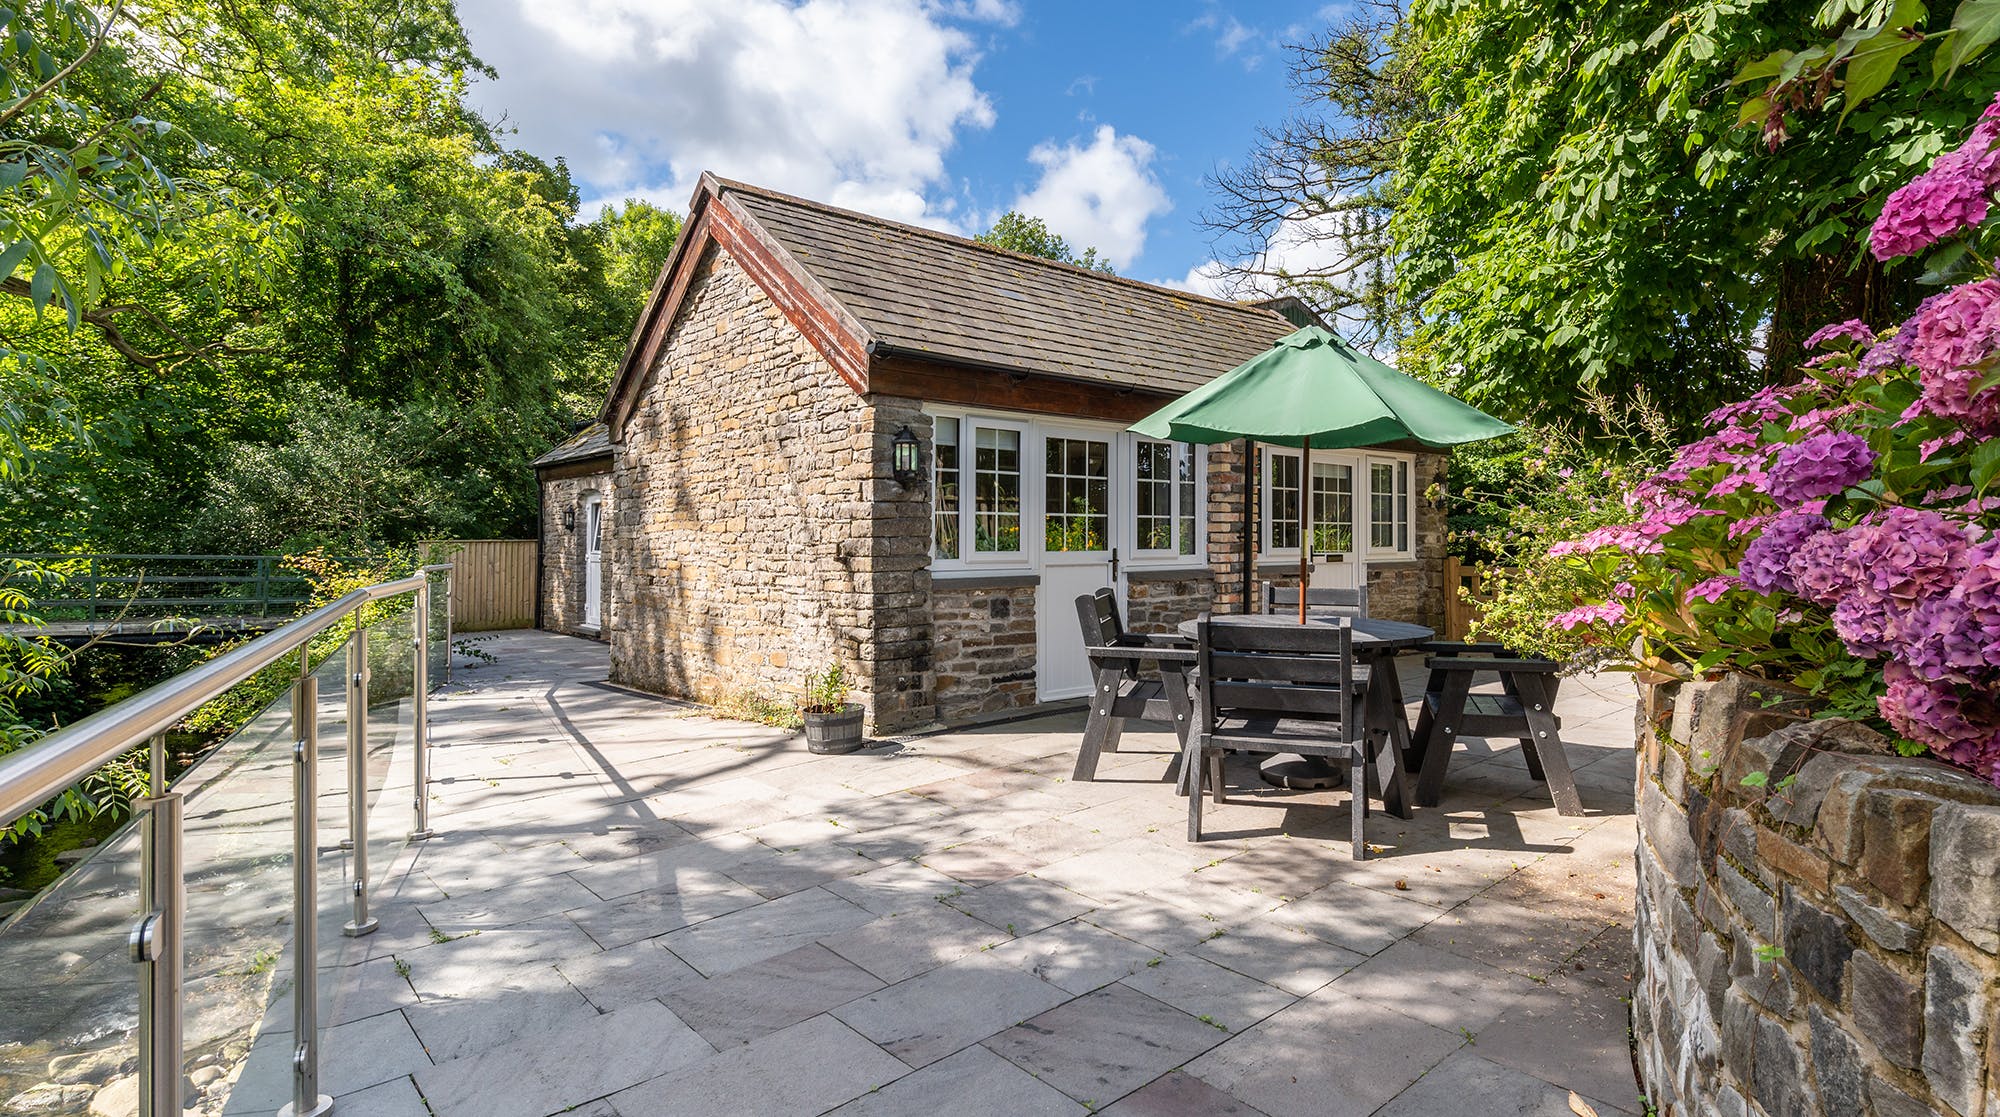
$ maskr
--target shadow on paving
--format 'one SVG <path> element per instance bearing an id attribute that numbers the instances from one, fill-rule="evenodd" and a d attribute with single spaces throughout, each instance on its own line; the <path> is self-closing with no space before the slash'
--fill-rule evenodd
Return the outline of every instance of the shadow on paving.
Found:
<path id="1" fill-rule="evenodd" d="M 606 686 L 603 645 L 525 631 L 489 640 L 496 662 L 466 669 L 434 705 L 433 839 L 405 850 L 382 874 L 377 935 L 328 943 L 327 1088 L 350 1113 L 538 1117 L 547 1114 L 1084 1114 L 1566 1114 L 1572 1089 L 1607 1116 L 1639 1110 L 1626 1047 L 1633 833 L 1630 702 L 1604 680 L 1570 680 L 1560 704 L 1588 817 L 1561 818 L 1510 742 L 1461 741 L 1441 807 L 1370 818 L 1371 859 L 1350 858 L 1346 791 L 1290 793 L 1261 787 L 1249 760 L 1231 760 L 1232 802 L 1206 812 L 1211 840 L 1185 842 L 1185 803 L 1163 779 L 1174 741 L 1163 729 L 1134 726 L 1091 783 L 1069 781 L 1083 718 L 1076 710 L 891 742 L 845 757 L 813 757 L 791 733 L 702 717 L 683 705 Z M 280 1046 L 289 1010 L 269 1016 L 261 1042 Z M 268 1111 L 248 1094 L 230 1112 Z"/>

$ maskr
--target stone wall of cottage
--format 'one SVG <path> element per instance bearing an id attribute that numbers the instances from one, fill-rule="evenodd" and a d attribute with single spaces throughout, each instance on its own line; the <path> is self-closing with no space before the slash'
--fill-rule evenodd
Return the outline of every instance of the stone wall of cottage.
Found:
<path id="1" fill-rule="evenodd" d="M 904 524 L 923 525 L 923 494 L 895 484 L 888 466 L 895 421 L 910 409 L 862 400 L 727 253 L 711 247 L 698 264 L 686 299 L 625 425 L 614 475 L 614 523 L 605 550 L 611 604 L 612 678 L 624 685 L 711 702 L 745 690 L 771 696 L 796 695 L 809 672 L 840 662 L 877 730 L 931 719 L 924 683 L 929 641 L 918 579 L 924 546 Z"/>
<path id="2" fill-rule="evenodd" d="M 1644 1086 L 1661 1115 L 1914 1117 L 1932 1113 L 1969 1117 L 2000 1111 L 2000 788 L 1936 761 L 1896 756 L 1886 740 L 1859 724 L 1836 719 L 1808 720 L 1796 706 L 1733 675 L 1719 681 L 1642 689 L 1640 698 L 1636 942 L 1640 970 L 1631 1011 Z"/>
<path id="3" fill-rule="evenodd" d="M 613 525 L 612 478 L 607 464 L 604 472 L 581 476 L 551 477 L 541 481 L 542 512 L 541 533 L 541 627 L 549 631 L 596 638 L 610 628 L 608 575 L 601 586 L 599 633 L 584 629 L 585 567 L 586 540 L 584 503 L 586 495 L 597 492 L 603 501 L 603 526 L 607 546 Z M 564 527 L 564 511 L 574 513 L 574 528 Z"/>
<path id="4" fill-rule="evenodd" d="M 1038 587 L 1030 577 L 959 581 L 933 579 L 930 584 L 936 714 L 943 721 L 961 721 L 1025 708 L 1036 703 L 1037 629 Z"/>
<path id="5" fill-rule="evenodd" d="M 1144 633 L 1172 633 L 1182 621 L 1216 610 L 1217 580 L 1213 574 L 1203 571 L 1180 573 L 1142 571 L 1128 574 L 1126 623 L 1129 630 Z"/>

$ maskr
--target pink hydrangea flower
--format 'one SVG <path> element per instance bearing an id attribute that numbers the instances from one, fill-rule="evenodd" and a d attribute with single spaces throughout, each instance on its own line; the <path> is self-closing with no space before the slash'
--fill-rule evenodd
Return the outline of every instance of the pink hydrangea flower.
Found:
<path id="1" fill-rule="evenodd" d="M 1837 342 L 1845 341 L 1866 345 L 1875 341 L 1874 331 L 1859 319 L 1850 319 L 1843 322 L 1826 325 L 1816 331 L 1805 340 L 1804 347 L 1807 351 Z"/>
<path id="2" fill-rule="evenodd" d="M 1626 608 L 1622 602 L 1614 600 L 1602 603 L 1582 605 L 1550 619 L 1549 626 L 1569 631 L 1595 623 L 1618 624 L 1626 618 Z"/>
<path id="3" fill-rule="evenodd" d="M 1890 195 L 1870 232 L 1871 249 L 1878 260 L 1885 261 L 1911 254 L 1981 223 L 1988 215 L 1990 191 L 2000 182 L 2000 154 L 1994 151 L 1995 134 L 1984 119 L 1961 148 L 1937 158 L 1929 169 Z"/>
<path id="4" fill-rule="evenodd" d="M 1725 576 L 1717 576 L 1703 580 L 1686 590 L 1685 600 L 1690 603 L 1697 599 L 1714 603 L 1720 600 L 1728 591 L 1737 587 L 1740 583 L 1736 578 Z"/>

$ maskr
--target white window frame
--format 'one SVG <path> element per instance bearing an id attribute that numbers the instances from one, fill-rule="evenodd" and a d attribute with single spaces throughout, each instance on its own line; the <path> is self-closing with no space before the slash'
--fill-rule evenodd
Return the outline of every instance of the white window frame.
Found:
<path id="1" fill-rule="evenodd" d="M 1122 495 L 1126 512 L 1121 530 L 1129 544 L 1130 562 L 1145 568 L 1206 565 L 1206 447 L 1129 434 L 1122 437 L 1121 453 L 1125 479 Z M 1166 446 L 1172 451 L 1171 460 L 1174 473 L 1169 482 L 1170 520 L 1169 547 L 1163 548 L 1142 548 L 1137 498 L 1140 482 L 1136 471 L 1141 446 Z M 1178 470 L 1184 457 L 1191 462 L 1194 496 L 1193 551 L 1187 554 L 1179 550 L 1183 541 L 1181 517 L 1179 511 L 1180 485 Z"/>
<path id="2" fill-rule="evenodd" d="M 1337 460 L 1354 468 L 1353 498 L 1355 513 L 1355 553 L 1369 559 L 1389 561 L 1413 559 L 1415 538 L 1412 498 L 1409 490 L 1415 471 L 1415 455 L 1390 452 L 1366 452 L 1349 457 L 1343 454 Z M 1273 547 L 1272 484 L 1272 462 L 1278 457 L 1300 459 L 1300 500 L 1311 500 L 1311 474 L 1299 449 L 1265 444 L 1257 447 L 1260 456 L 1258 484 L 1259 542 L 1260 555 L 1273 559 L 1299 556 L 1299 547 Z M 1403 545 L 1384 548 L 1373 544 L 1373 465 L 1390 465 L 1401 487 L 1396 494 L 1394 536 Z M 1313 451 L 1314 463 L 1323 462 L 1339 451 Z"/>
<path id="3" fill-rule="evenodd" d="M 1174 551 L 1138 550 L 1136 444 L 1162 440 L 1141 438 L 1117 425 L 1092 421 L 1005 414 L 940 405 L 926 405 L 925 412 L 934 423 L 940 419 L 957 419 L 960 457 L 960 555 L 955 560 L 936 557 L 936 511 L 926 520 L 931 570 L 942 573 L 976 571 L 1027 572 L 1038 568 L 1046 552 L 1042 536 L 1046 483 L 1043 437 L 1093 437 L 1110 443 L 1113 474 L 1111 542 L 1125 570 L 1207 569 L 1208 559 L 1209 500 L 1207 447 L 1191 446 L 1195 488 L 1194 554 L 1179 554 L 1180 526 L 1178 514 L 1174 519 Z M 1022 549 L 1017 552 L 977 552 L 972 527 L 976 496 L 974 473 L 977 428 L 1004 429 L 1019 433 L 1022 440 Z M 936 491 L 936 456 L 934 450 L 928 465 L 932 494 Z M 1178 449 L 1188 444 L 1168 443 Z"/>
<path id="4" fill-rule="evenodd" d="M 1368 557 L 1395 560 L 1414 559 L 1414 512 L 1411 488 L 1415 471 L 1414 455 L 1371 453 L 1364 457 L 1365 486 L 1357 486 L 1366 496 L 1366 513 L 1361 525 L 1366 530 L 1365 544 Z M 1396 544 L 1388 547 L 1376 546 L 1374 539 L 1374 467 L 1379 464 L 1390 466 L 1393 479 L 1391 535 Z"/>

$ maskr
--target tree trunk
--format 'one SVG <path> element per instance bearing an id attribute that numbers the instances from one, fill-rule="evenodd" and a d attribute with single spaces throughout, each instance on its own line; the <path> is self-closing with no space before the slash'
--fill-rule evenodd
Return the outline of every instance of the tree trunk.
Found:
<path id="1" fill-rule="evenodd" d="M 1786 383 L 1801 379 L 1800 365 L 1812 355 L 1804 351 L 1804 341 L 1823 325 L 1858 318 L 1878 331 L 1898 322 L 1912 310 L 1921 293 L 1907 272 L 1893 277 L 1863 248 L 1858 259 L 1846 252 L 1783 260 L 1778 268 L 1778 292 L 1765 347 L 1764 371 L 1766 383 Z"/>

